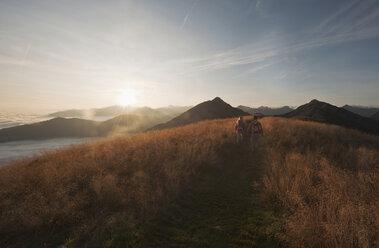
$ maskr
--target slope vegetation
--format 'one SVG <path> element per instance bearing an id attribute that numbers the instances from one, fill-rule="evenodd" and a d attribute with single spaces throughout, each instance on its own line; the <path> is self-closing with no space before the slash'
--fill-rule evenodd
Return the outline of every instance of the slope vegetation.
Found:
<path id="1" fill-rule="evenodd" d="M 374 247 L 378 246 L 379 215 L 378 177 L 379 173 L 379 137 L 332 125 L 282 118 L 267 117 L 262 119 L 265 136 L 258 151 L 250 152 L 247 142 L 243 147 L 236 146 L 233 130 L 234 119 L 212 120 L 170 129 L 150 132 L 128 137 L 120 137 L 82 145 L 47 153 L 42 156 L 24 160 L 0 169 L 0 247 L 7 247 L 280 247 L 284 246 L 299 247 Z"/>
<path id="2" fill-rule="evenodd" d="M 379 177 L 379 137 L 366 134 L 332 125 L 279 118 L 265 118 L 262 122 L 266 132 L 266 141 L 268 145 L 266 152 L 266 171 L 264 181 L 264 195 L 267 200 L 287 213 L 283 227 L 284 232 L 281 236 L 291 247 L 378 247 L 379 227 L 379 189 L 378 185 Z"/>
<path id="3" fill-rule="evenodd" d="M 196 247 L 201 247 L 205 244 L 215 244 L 224 241 L 228 244 L 251 244 L 259 242 L 270 244 L 274 243 L 271 225 L 276 219 L 259 203 L 255 208 L 252 199 L 258 195 L 257 190 L 252 188 L 252 182 L 259 179 L 259 161 L 249 161 L 250 157 L 243 157 L 239 148 L 234 145 L 233 127 L 234 119 L 204 122 L 179 128 L 151 132 L 129 137 L 122 137 L 73 147 L 15 163 L 0 170 L 0 246 L 5 247 L 18 247 L 27 245 L 31 247 L 56 247 L 60 245 L 64 247 L 156 247 L 171 243 L 179 245 L 192 244 Z M 179 216 L 175 216 L 173 209 L 177 209 Z M 231 236 L 225 236 L 232 230 Z M 175 222 L 176 228 L 171 228 Z M 199 231 L 193 233 L 193 228 Z"/>

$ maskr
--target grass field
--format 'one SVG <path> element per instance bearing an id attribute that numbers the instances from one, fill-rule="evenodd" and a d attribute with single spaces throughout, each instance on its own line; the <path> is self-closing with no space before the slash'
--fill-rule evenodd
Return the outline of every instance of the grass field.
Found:
<path id="1" fill-rule="evenodd" d="M 357 131 L 345 129 L 337 126 L 275 118 L 265 118 L 263 124 L 267 133 L 266 141 L 267 151 L 265 156 L 266 162 L 266 171 L 264 180 L 266 200 L 287 212 L 284 225 L 285 232 L 281 236 L 286 243 L 294 247 L 378 247 L 379 223 L 379 137 L 367 135 Z"/>
<path id="2" fill-rule="evenodd" d="M 375 247 L 378 243 L 378 153 L 379 138 L 334 126 L 276 118 L 263 118 L 262 122 L 265 133 L 259 151 L 251 152 L 247 146 L 241 148 L 235 145 L 233 129 L 235 119 L 208 121 L 173 129 L 150 132 L 129 137 L 122 137 L 76 146 L 15 163 L 0 170 L 0 247 L 285 247 Z"/>

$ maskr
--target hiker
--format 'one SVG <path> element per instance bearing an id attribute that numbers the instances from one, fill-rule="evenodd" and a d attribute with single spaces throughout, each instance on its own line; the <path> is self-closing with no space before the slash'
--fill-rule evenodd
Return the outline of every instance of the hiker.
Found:
<path id="1" fill-rule="evenodd" d="M 238 145 L 241 145 L 243 141 L 243 136 L 246 129 L 245 123 L 242 116 L 240 116 L 235 125 L 236 139 Z"/>
<path id="2" fill-rule="evenodd" d="M 261 124 L 258 120 L 258 118 L 255 114 L 253 117 L 253 121 L 249 124 L 248 128 L 248 132 L 250 135 L 250 139 L 252 152 L 258 148 L 258 143 L 261 136 L 263 136 L 263 129 Z"/>

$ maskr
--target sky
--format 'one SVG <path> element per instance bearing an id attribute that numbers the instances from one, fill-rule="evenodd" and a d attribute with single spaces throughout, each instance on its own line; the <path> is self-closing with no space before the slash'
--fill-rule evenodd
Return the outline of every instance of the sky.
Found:
<path id="1" fill-rule="evenodd" d="M 76 0 L 24 0 L 0 0 L 0 111 L 49 110 L 101 107 L 117 104 L 157 107 L 172 105 L 194 105 L 218 96 L 233 105 L 262 106 L 299 106 L 315 98 L 339 106 L 346 104 L 354 105 L 379 106 L 379 0 L 290 0 L 286 1 L 268 0 L 126 0 L 122 1 Z"/>

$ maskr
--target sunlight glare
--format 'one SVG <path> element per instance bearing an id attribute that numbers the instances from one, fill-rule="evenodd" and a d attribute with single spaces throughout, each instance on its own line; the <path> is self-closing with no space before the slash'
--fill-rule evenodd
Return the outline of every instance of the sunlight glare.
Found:
<path id="1" fill-rule="evenodd" d="M 134 90 L 130 89 L 124 89 L 123 91 L 122 89 L 121 95 L 118 96 L 118 101 L 121 106 L 125 107 L 130 105 L 134 105 L 136 102 L 136 92 Z"/>

